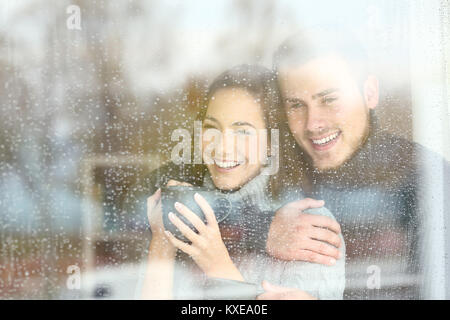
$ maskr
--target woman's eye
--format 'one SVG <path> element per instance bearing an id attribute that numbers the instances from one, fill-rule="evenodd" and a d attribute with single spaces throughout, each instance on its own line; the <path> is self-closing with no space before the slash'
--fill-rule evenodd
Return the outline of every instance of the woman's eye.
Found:
<path id="1" fill-rule="evenodd" d="M 210 129 L 216 129 L 216 127 L 212 125 L 206 124 L 204 125 L 203 126 L 204 131 L 205 130 Z"/>
<path id="2" fill-rule="evenodd" d="M 236 130 L 236 133 L 242 135 L 250 135 L 253 133 L 249 130 L 243 129 L 240 129 Z"/>

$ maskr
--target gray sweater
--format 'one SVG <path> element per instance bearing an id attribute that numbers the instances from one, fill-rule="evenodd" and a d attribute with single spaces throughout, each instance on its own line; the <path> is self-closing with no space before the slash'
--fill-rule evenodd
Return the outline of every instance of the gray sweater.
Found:
<path id="1" fill-rule="evenodd" d="M 267 233 L 268 228 L 274 212 L 279 205 L 270 202 L 267 190 L 268 175 L 260 174 L 240 189 L 228 195 L 237 199 L 241 199 L 254 209 L 246 212 L 236 212 L 234 216 L 228 217 L 224 223 L 237 227 L 238 231 L 232 228 L 230 237 L 223 231 L 226 227 L 221 225 L 222 236 L 234 263 L 246 281 L 257 285 L 260 292 L 262 292 L 261 284 L 263 280 L 285 287 L 300 289 L 320 299 L 342 299 L 345 285 L 345 258 L 339 259 L 334 267 L 299 261 L 283 261 L 268 256 L 265 252 L 265 234 L 260 237 L 254 237 L 261 233 Z M 174 299 L 204 299 L 203 289 L 206 278 L 203 274 L 195 265 L 190 258 L 180 252 L 176 261 L 174 280 Z M 325 208 L 309 209 L 306 213 L 323 215 L 334 218 L 330 211 Z M 286 202 L 303 198 L 300 192 L 295 192 L 286 197 Z M 204 187 L 214 188 L 210 175 L 206 174 L 204 180 Z M 340 249 L 343 257 L 345 257 L 345 244 Z M 241 233 L 239 238 L 234 237 L 235 233 Z"/>

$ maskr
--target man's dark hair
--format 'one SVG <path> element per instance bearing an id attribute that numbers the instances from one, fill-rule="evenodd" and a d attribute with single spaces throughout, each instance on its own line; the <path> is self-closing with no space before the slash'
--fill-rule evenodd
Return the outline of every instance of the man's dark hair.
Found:
<path id="1" fill-rule="evenodd" d="M 285 40 L 278 48 L 273 56 L 273 68 L 274 72 L 278 77 L 280 69 L 285 68 L 301 66 L 311 60 L 328 55 L 334 54 L 343 59 L 347 62 L 359 85 L 360 90 L 362 91 L 364 81 L 367 77 L 368 73 L 368 60 L 366 52 L 361 44 L 350 32 L 339 29 L 317 28 L 313 29 L 306 29 L 293 35 Z M 304 153 L 300 146 L 296 142 L 287 124 L 287 117 L 284 108 L 280 108 L 278 117 L 280 120 L 280 169 L 279 180 L 283 181 L 283 185 L 292 186 L 300 186 L 305 191 L 311 191 L 312 185 L 306 172 L 311 170 L 308 161 L 308 155 Z M 275 188 L 279 195 L 281 188 Z"/>
<path id="2" fill-rule="evenodd" d="M 349 63 L 350 67 L 359 80 L 364 80 L 368 73 L 368 60 L 366 51 L 360 42 L 349 32 L 338 28 L 334 29 L 324 28 L 315 28 L 301 31 L 286 39 L 278 48 L 273 56 L 273 69 L 277 72 L 284 67 L 289 67 L 301 65 L 313 59 L 330 54 L 335 54 L 342 58 Z"/>

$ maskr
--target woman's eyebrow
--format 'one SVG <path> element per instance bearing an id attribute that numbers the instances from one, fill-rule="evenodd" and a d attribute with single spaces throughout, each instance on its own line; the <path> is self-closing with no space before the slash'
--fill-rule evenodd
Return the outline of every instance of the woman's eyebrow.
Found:
<path id="1" fill-rule="evenodd" d="M 232 126 L 248 126 L 252 127 L 256 129 L 257 128 L 253 127 L 255 126 L 247 122 L 243 121 L 236 121 L 238 122 L 234 122 L 233 121 Z"/>
<path id="2" fill-rule="evenodd" d="M 214 122 L 219 123 L 219 121 L 213 117 L 209 116 L 207 116 L 206 115 L 205 120 L 209 120 Z"/>

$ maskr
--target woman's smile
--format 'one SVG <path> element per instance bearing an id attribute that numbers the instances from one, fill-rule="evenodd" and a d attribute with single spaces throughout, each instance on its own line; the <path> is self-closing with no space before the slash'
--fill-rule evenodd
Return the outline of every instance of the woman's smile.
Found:
<path id="1" fill-rule="evenodd" d="M 235 170 L 243 164 L 243 162 L 235 161 L 225 161 L 214 159 L 214 168 L 219 172 L 224 173 L 228 173 Z"/>

